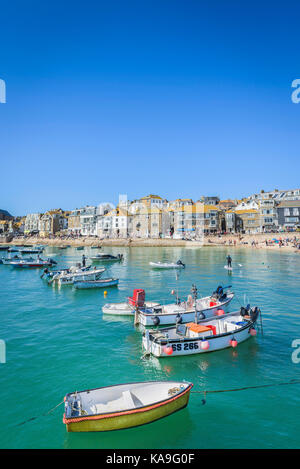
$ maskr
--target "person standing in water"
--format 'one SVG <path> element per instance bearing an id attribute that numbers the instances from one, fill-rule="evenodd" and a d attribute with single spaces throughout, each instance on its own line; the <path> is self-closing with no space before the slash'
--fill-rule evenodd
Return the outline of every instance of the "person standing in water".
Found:
<path id="1" fill-rule="evenodd" d="M 227 259 L 227 267 L 230 268 L 232 267 L 231 263 L 232 265 L 232 259 L 230 255 L 228 255 L 226 259 Z"/>
<path id="2" fill-rule="evenodd" d="M 86 263 L 86 258 L 84 254 L 82 257 L 82 266 L 85 267 Z"/>

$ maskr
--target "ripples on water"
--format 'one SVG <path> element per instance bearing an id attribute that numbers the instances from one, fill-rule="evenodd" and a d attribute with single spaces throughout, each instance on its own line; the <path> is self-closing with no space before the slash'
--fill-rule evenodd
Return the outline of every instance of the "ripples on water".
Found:
<path id="1" fill-rule="evenodd" d="M 102 290 L 86 291 L 74 291 L 72 287 L 49 286 L 40 279 L 41 270 L 23 271 L 0 265 L 0 282 L 1 338 L 7 342 L 7 364 L 0 364 L 0 394 L 2 406 L 1 417 L 3 433 L 0 444 L 2 448 L 189 448 L 299 448 L 300 392 L 299 385 L 208 395 L 206 406 L 201 404 L 202 395 L 192 394 L 188 408 L 152 424 L 118 432 L 68 434 L 62 422 L 62 406 L 52 414 L 16 427 L 17 423 L 45 412 L 59 403 L 67 392 L 125 382 L 159 379 L 184 379 L 192 381 L 195 389 L 224 389 L 282 381 L 299 377 L 300 364 L 291 363 L 292 341 L 300 336 L 299 312 L 300 308 L 299 287 L 300 260 L 297 254 L 244 249 L 232 249 L 233 265 L 232 275 L 224 269 L 225 259 L 230 249 L 222 248 L 106 248 L 107 252 L 124 254 L 125 260 L 108 268 L 107 275 L 120 278 L 119 288 L 110 288 L 106 300 Z M 142 359 L 141 334 L 134 329 L 132 318 L 102 317 L 101 308 L 105 302 L 122 301 L 132 294 L 133 288 L 145 288 L 147 300 L 171 300 L 170 291 L 176 287 L 174 271 L 156 271 L 149 268 L 148 261 L 182 259 L 187 267 L 180 274 L 178 283 L 181 299 L 190 293 L 192 283 L 196 283 L 199 296 L 210 294 L 219 284 L 232 285 L 237 297 L 231 307 L 237 309 L 244 301 L 260 306 L 263 314 L 264 335 L 250 339 L 236 348 L 196 356 Z M 54 256 L 61 267 L 79 262 L 83 253 L 71 248 L 63 251 L 48 247 L 45 255 Z M 85 254 L 89 256 L 96 251 L 85 248 Z"/>

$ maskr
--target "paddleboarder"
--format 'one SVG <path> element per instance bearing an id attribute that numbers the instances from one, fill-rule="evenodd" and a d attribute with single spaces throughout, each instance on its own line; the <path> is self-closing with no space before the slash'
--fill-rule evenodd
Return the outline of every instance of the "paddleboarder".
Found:
<path id="1" fill-rule="evenodd" d="M 232 259 L 230 255 L 228 255 L 226 259 L 227 259 L 227 267 L 231 269 L 232 267 L 231 263 L 232 265 Z"/>

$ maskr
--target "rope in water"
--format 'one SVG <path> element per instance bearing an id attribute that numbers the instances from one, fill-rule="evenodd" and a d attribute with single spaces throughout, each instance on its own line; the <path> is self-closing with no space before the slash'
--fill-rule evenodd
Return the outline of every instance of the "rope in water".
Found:
<path id="1" fill-rule="evenodd" d="M 53 412 L 54 410 L 62 404 L 64 403 L 64 400 L 62 401 L 54 407 L 45 413 L 41 414 L 38 416 L 32 417 L 16 425 L 16 426 L 20 426 L 25 424 L 26 423 L 30 421 L 32 421 L 42 416 L 46 416 Z"/>
<path id="2" fill-rule="evenodd" d="M 300 380 L 295 379 L 291 379 L 291 380 L 287 382 L 273 383 L 261 385 L 252 386 L 248 386 L 239 388 L 226 389 L 216 390 L 209 390 L 199 391 L 195 390 L 190 392 L 193 393 L 203 394 L 205 398 L 207 394 L 218 393 L 229 392 L 242 391 L 250 389 L 264 388 L 269 387 L 287 385 L 295 384 L 299 384 Z M 204 398 L 202 401 L 203 405 L 204 403 L 205 405 L 206 401 Z"/>

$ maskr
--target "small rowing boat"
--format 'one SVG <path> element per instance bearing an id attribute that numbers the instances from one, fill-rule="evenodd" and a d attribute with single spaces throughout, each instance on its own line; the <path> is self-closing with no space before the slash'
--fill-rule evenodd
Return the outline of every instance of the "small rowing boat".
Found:
<path id="1" fill-rule="evenodd" d="M 109 278 L 106 279 L 92 280 L 73 281 L 75 282 L 73 284 L 76 289 L 85 289 L 100 288 L 104 288 L 113 286 L 117 286 L 119 282 L 119 279 Z"/>
<path id="2" fill-rule="evenodd" d="M 77 250 L 84 250 L 84 247 L 82 246 L 80 246 L 75 249 Z"/>
<path id="3" fill-rule="evenodd" d="M 190 394 L 193 384 L 189 382 L 171 381 L 150 381 L 117 385 L 70 393 L 65 396 L 65 410 L 63 418 L 63 422 L 66 426 L 68 432 L 109 431 L 134 427 L 150 423 L 173 413 L 187 406 Z"/>
<path id="4" fill-rule="evenodd" d="M 174 327 L 152 330 L 147 330 L 143 332 L 143 344 L 146 354 L 151 354 L 159 358 L 163 357 L 196 354 L 220 350 L 229 347 L 235 347 L 252 336 L 256 335 L 256 331 L 254 327 L 260 312 L 258 307 L 252 308 L 252 310 L 249 305 L 248 309 L 242 307 L 240 311 L 229 313 L 225 316 L 212 319 L 199 321 L 199 323 L 192 322 L 187 324 L 178 324 Z"/>
<path id="5" fill-rule="evenodd" d="M 149 262 L 149 265 L 154 268 L 161 269 L 168 269 L 177 268 L 175 269 L 181 268 L 185 268 L 185 264 L 180 260 L 179 259 L 176 263 L 174 262 L 159 262 L 161 261 L 155 262 Z"/>

